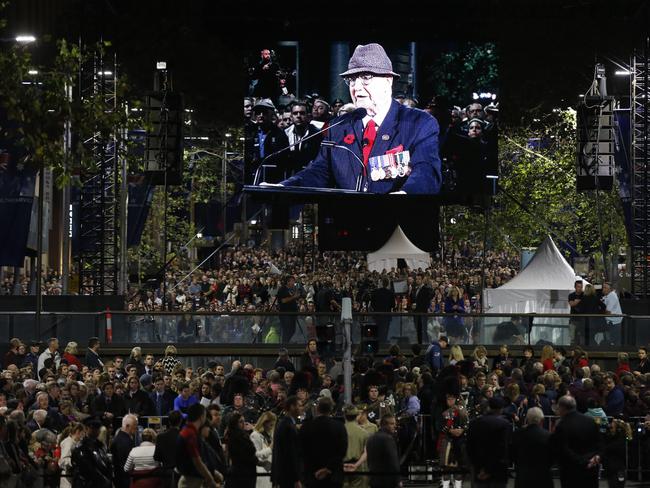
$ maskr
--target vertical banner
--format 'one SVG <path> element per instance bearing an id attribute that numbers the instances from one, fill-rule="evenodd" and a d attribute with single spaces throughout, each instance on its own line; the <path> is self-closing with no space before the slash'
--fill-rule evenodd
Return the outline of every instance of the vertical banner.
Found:
<path id="1" fill-rule="evenodd" d="M 141 240 L 143 231 L 147 220 L 154 194 L 155 187 L 150 176 L 142 175 L 129 176 L 128 191 L 127 247 L 133 247 L 139 245 Z"/>
<path id="2" fill-rule="evenodd" d="M 5 129 L 12 126 L 6 119 L 4 112 L 0 112 L 0 247 L 0 266 L 11 266 L 22 267 L 27 248 L 27 242 L 34 199 L 36 173 L 32 167 L 26 164 L 26 152 L 16 144 L 15 140 L 9 136 Z"/>

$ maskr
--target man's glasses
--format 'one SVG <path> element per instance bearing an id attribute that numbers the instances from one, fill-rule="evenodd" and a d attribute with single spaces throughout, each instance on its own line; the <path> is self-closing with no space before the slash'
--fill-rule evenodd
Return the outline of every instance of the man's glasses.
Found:
<path id="1" fill-rule="evenodd" d="M 298 111 L 296 112 L 292 112 L 292 115 L 306 115 L 306 111 Z"/>
<path id="2" fill-rule="evenodd" d="M 347 76 L 343 77 L 343 81 L 344 81 L 346 85 L 350 86 L 354 84 L 358 78 L 360 79 L 363 86 L 367 86 L 376 76 L 372 74 L 361 74 L 359 75 L 355 75 Z"/>

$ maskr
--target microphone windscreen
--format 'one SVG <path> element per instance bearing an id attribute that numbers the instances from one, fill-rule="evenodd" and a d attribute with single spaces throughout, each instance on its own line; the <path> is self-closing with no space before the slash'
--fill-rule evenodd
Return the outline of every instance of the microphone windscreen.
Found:
<path id="1" fill-rule="evenodd" d="M 353 119 L 358 120 L 364 118 L 367 114 L 367 110 L 364 108 L 358 108 L 351 112 L 351 114 Z"/>

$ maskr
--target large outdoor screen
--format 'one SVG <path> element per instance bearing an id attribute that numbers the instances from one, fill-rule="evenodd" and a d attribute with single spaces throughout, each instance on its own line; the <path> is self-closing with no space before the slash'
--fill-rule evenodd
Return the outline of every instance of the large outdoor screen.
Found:
<path id="1" fill-rule="evenodd" d="M 494 191 L 497 173 L 498 100 L 497 49 L 492 43 L 350 41 L 342 42 L 306 40 L 262 43 L 250 48 L 245 60 L 246 80 L 244 106 L 246 148 L 245 183 L 282 192 L 405 194 L 410 195 L 475 195 Z"/>

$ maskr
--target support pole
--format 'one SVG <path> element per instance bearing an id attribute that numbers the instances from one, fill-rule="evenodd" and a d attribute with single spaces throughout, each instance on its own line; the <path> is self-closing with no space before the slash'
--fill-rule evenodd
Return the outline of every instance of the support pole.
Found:
<path id="1" fill-rule="evenodd" d="M 44 166 L 41 162 L 41 167 L 39 173 L 39 188 L 37 220 L 37 241 L 36 272 L 35 280 L 36 282 L 35 292 L 36 298 L 36 314 L 35 318 L 36 332 L 36 338 L 40 341 L 41 331 L 42 292 L 41 294 L 42 284 L 42 266 L 43 244 L 43 220 L 44 216 L 45 170 Z"/>
<path id="2" fill-rule="evenodd" d="M 71 227 L 70 209 L 71 197 L 71 188 L 69 183 L 63 188 L 62 219 L 63 230 L 62 237 L 62 294 L 66 295 L 70 293 L 69 287 L 70 265 L 70 243 L 71 237 L 70 233 Z M 64 126 L 64 148 L 66 155 L 66 167 L 67 165 L 67 160 L 71 154 L 72 140 L 71 124 L 70 120 L 66 120 Z M 68 83 L 65 88 L 67 97 L 70 102 L 72 101 L 72 83 Z"/>
<path id="3" fill-rule="evenodd" d="M 344 383 L 344 401 L 347 405 L 352 403 L 352 348 L 351 335 L 352 313 L 352 307 L 351 298 L 347 297 L 342 299 L 342 308 L 341 317 L 344 327 L 344 348 L 343 361 Z"/>

